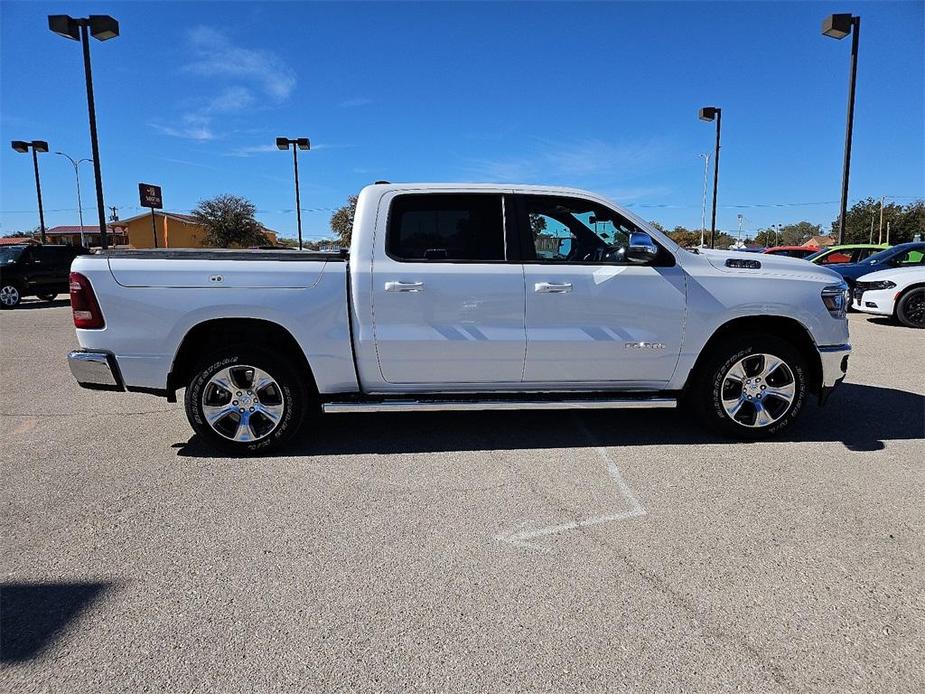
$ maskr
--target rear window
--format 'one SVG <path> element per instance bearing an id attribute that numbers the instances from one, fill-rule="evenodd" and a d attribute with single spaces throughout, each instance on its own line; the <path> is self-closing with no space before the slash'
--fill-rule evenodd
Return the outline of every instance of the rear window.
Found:
<path id="1" fill-rule="evenodd" d="M 407 261 L 446 262 L 460 261 L 481 262 L 501 261 L 505 260 L 502 196 L 494 194 L 410 194 L 396 197 L 392 202 L 386 237 L 386 253 L 394 259 Z"/>

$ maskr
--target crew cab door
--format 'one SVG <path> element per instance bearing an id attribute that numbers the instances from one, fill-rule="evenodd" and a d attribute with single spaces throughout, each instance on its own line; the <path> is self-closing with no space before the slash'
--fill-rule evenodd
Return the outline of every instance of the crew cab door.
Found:
<path id="1" fill-rule="evenodd" d="M 372 271 L 372 310 L 377 357 L 383 381 L 396 384 L 426 384 L 435 388 L 465 384 L 474 389 L 490 389 L 506 384 L 521 382 L 525 351 L 523 271 L 519 263 L 508 263 L 505 216 L 505 196 L 499 193 L 398 193 L 383 198 L 380 208 Z"/>
<path id="2" fill-rule="evenodd" d="M 527 351 L 524 374 L 524 383 L 587 387 L 598 385 L 649 388 L 663 387 L 673 374 L 680 352 L 686 313 L 686 277 L 669 251 L 663 248 L 653 264 L 639 265 L 629 262 L 624 255 L 630 233 L 640 229 L 620 214 L 597 203 L 578 198 L 523 194 L 516 197 L 526 288 L 526 315 Z"/>

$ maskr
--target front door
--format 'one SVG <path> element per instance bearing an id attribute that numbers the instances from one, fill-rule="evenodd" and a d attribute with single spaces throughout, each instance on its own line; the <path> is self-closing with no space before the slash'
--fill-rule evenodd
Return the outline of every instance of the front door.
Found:
<path id="1" fill-rule="evenodd" d="M 636 265 L 624 259 L 629 233 L 639 230 L 634 223 L 604 206 L 578 198 L 538 195 L 524 195 L 517 197 L 524 260 L 527 349 L 524 383 L 566 385 L 612 385 L 622 387 L 660 388 L 672 377 L 679 356 L 685 320 L 686 294 L 685 275 L 666 248 L 652 265 Z"/>
<path id="2" fill-rule="evenodd" d="M 399 194 L 390 200 L 384 245 L 377 239 L 372 275 L 372 299 L 376 349 L 383 381 L 399 384 L 426 384 L 437 389 L 459 385 L 474 389 L 491 389 L 505 383 L 519 383 L 523 372 L 525 349 L 523 268 L 517 263 L 508 263 L 504 199 L 501 194 L 469 193 Z"/>

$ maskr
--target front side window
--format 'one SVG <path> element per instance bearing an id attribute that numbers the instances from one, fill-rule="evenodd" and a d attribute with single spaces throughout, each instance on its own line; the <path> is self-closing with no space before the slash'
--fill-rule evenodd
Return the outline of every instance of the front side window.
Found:
<path id="1" fill-rule="evenodd" d="M 579 263 L 625 263 L 625 253 L 631 232 L 639 231 L 637 227 L 614 212 L 592 202 L 576 198 L 525 195 L 521 197 L 528 224 L 528 237 L 531 241 L 525 251 L 525 259 L 546 262 Z"/>
<path id="2" fill-rule="evenodd" d="M 396 197 L 391 206 L 386 237 L 386 252 L 395 260 L 430 262 L 449 262 L 458 261 L 481 262 L 505 261 L 505 250 L 502 197 L 495 194 L 409 194 Z"/>

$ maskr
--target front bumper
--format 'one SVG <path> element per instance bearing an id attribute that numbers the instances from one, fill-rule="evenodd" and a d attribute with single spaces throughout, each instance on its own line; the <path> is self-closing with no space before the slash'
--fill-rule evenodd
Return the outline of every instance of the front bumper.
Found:
<path id="1" fill-rule="evenodd" d="M 81 350 L 68 353 L 68 364 L 73 375 L 81 387 L 98 390 L 125 391 L 124 385 L 114 355 L 108 352 Z"/>
<path id="2" fill-rule="evenodd" d="M 836 386 L 843 381 L 846 375 L 849 356 L 851 351 L 850 344 L 822 346 L 817 348 L 819 353 L 821 365 L 821 377 L 820 404 L 824 404 Z"/>

